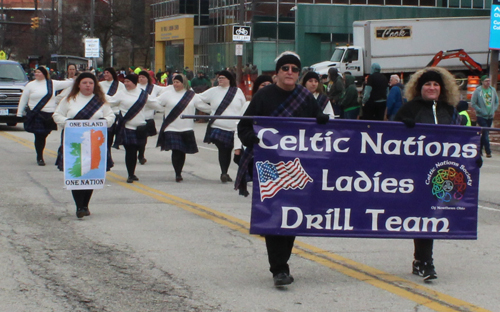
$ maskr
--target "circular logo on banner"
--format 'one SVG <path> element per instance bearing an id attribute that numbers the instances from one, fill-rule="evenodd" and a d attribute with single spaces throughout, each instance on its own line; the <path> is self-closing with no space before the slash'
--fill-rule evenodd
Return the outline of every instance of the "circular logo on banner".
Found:
<path id="1" fill-rule="evenodd" d="M 466 191 L 467 187 L 466 177 L 464 173 L 458 167 L 452 166 L 443 166 L 436 169 L 433 174 L 430 180 L 432 188 L 432 194 L 438 199 L 442 201 L 447 203 L 451 202 L 460 201 L 463 197 Z"/>

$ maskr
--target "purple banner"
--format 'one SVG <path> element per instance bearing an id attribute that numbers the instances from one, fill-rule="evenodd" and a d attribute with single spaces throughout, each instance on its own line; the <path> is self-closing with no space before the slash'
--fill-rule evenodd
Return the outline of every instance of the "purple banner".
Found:
<path id="1" fill-rule="evenodd" d="M 256 118 L 254 128 L 261 142 L 254 146 L 254 167 L 252 209 L 250 233 L 280 235 L 354 237 L 393 238 L 477 239 L 477 219 L 479 172 L 476 162 L 479 157 L 480 128 L 472 127 L 418 124 L 412 129 L 406 128 L 402 123 L 337 120 L 319 126 L 314 120 L 306 121 L 281 118 Z"/>

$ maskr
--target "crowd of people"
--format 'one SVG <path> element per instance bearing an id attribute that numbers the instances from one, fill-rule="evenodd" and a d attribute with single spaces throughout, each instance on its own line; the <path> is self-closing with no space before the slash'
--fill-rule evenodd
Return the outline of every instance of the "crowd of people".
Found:
<path id="1" fill-rule="evenodd" d="M 247 101 L 245 95 L 237 85 L 235 73 L 229 70 L 219 71 L 214 82 L 199 71 L 196 76 L 187 66 L 183 72 L 154 72 L 131 66 L 128 72 L 117 73 L 113 68 L 105 68 L 100 76 L 89 72 L 78 73 L 74 65 L 68 65 L 66 80 L 52 80 L 48 69 L 40 67 L 34 71 L 34 80 L 27 85 L 19 103 L 18 116 L 26 115 L 24 126 L 27 131 L 33 133 L 37 165 L 45 166 L 43 153 L 47 136 L 70 119 L 106 119 L 108 126 L 108 171 L 114 165 L 110 149 L 124 147 L 128 184 L 139 180 L 136 173 L 136 164 L 146 165 L 145 148 L 149 137 L 157 135 L 156 146 L 162 151 L 171 151 L 171 160 L 177 183 L 183 182 L 182 171 L 188 154 L 198 153 L 194 129 L 194 119 L 180 119 L 181 114 L 193 115 L 198 111 L 213 116 L 241 116 L 312 117 L 321 125 L 334 118 L 399 121 L 412 128 L 417 123 L 471 125 L 467 112 L 468 104 L 459 109 L 459 92 L 453 77 L 447 70 L 436 67 L 424 68 L 413 75 L 405 86 L 397 75 L 386 77 L 377 63 L 372 65 L 370 74 L 363 83 L 362 93 L 357 90 L 355 77 L 348 72 L 340 73 L 332 67 L 326 77 L 302 68 L 300 56 L 287 50 L 276 59 L 275 75 L 258 75 L 255 67 L 247 65 L 242 72 L 253 77 L 254 85 L 251 101 Z M 254 131 L 251 119 L 243 119 L 239 122 L 229 119 L 209 118 L 203 142 L 215 145 L 218 151 L 218 161 L 220 168 L 220 182 L 225 183 L 233 181 L 228 172 L 232 158 L 239 166 L 234 185 L 241 195 L 249 196 L 245 186 L 251 171 L 253 146 L 260 142 Z M 275 286 L 281 287 L 294 282 L 288 263 L 294 243 L 295 236 L 265 235 L 270 267 Z M 478 126 L 491 127 L 494 114 L 498 107 L 498 97 L 495 89 L 491 87 L 489 77 L 484 76 L 472 99 L 472 106 L 476 111 Z M 433 239 L 415 239 L 412 272 L 428 280 L 438 278 L 433 263 Z M 90 215 L 89 206 L 92 190 L 77 190 L 72 192 L 76 207 L 76 217 L 81 218 Z M 485 149 L 486 157 L 491 157 L 488 132 L 484 131 L 481 140 L 481 150 Z M 153 118 L 156 113 L 164 114 L 162 125 L 156 125 Z M 61 156 L 56 163 L 61 170 Z"/>

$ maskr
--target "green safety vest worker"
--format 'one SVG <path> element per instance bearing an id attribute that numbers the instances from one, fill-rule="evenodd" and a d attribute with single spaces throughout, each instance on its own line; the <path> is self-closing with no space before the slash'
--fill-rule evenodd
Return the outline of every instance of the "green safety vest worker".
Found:
<path id="1" fill-rule="evenodd" d="M 467 121 L 466 126 L 471 126 L 471 120 L 469 115 L 467 111 L 465 110 L 460 112 L 459 113 L 459 114 L 466 117 Z"/>
<path id="2" fill-rule="evenodd" d="M 161 77 L 161 83 L 164 84 L 168 77 L 168 76 L 165 72 Z"/>

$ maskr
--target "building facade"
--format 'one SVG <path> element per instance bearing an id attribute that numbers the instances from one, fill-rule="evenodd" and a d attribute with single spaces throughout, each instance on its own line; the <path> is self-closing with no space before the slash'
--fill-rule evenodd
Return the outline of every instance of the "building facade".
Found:
<path id="1" fill-rule="evenodd" d="M 180 69 L 186 66 L 211 73 L 224 68 L 235 66 L 237 62 L 235 54 L 236 43 L 232 39 L 232 29 L 234 25 L 251 26 L 251 42 L 243 44 L 243 63 L 257 65 L 260 73 L 274 71 L 274 58 L 285 50 L 295 50 L 303 56 L 303 65 L 308 65 L 329 58 L 336 45 L 352 43 L 352 23 L 356 20 L 431 17 L 468 16 L 480 16 L 489 15 L 490 1 L 483 0 L 365 0 L 226 0 L 157 0 L 151 5 L 152 19 L 155 24 L 155 69 L 164 68 Z"/>

